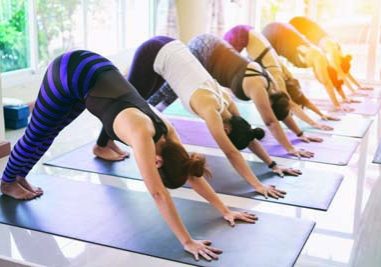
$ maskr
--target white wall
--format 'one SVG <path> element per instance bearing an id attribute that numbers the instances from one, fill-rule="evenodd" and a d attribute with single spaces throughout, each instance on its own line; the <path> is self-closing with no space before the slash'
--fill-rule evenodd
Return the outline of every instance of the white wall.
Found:
<path id="1" fill-rule="evenodd" d="M 208 23 L 210 14 L 209 9 L 209 0 L 176 0 L 177 18 L 178 27 L 179 33 L 179 39 L 185 43 L 186 43 L 193 37 L 200 34 L 207 32 Z"/>

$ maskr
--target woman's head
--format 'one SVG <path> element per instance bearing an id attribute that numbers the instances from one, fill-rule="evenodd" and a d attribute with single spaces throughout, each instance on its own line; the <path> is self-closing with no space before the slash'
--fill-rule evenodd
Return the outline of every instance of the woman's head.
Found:
<path id="1" fill-rule="evenodd" d="M 232 116 L 227 122 L 227 123 L 229 127 L 228 136 L 231 141 L 236 148 L 240 150 L 244 149 L 245 148 L 250 144 L 253 139 L 261 140 L 265 135 L 265 133 L 262 128 L 258 128 L 252 129 L 251 126 L 246 120 L 239 116 Z"/>
<path id="2" fill-rule="evenodd" d="M 290 100 L 287 94 L 283 92 L 279 91 L 270 94 L 270 100 L 272 109 L 276 117 L 279 121 L 283 121 L 289 114 L 290 110 Z"/>
<path id="3" fill-rule="evenodd" d="M 343 83 L 343 81 L 338 78 L 338 74 L 336 70 L 333 67 L 329 66 L 328 65 L 327 70 L 328 74 L 331 81 L 334 86 L 337 90 L 341 90 Z"/>
<path id="4" fill-rule="evenodd" d="M 346 74 L 350 71 L 351 65 L 352 56 L 351 55 L 347 55 L 343 57 L 341 57 L 340 67 L 341 66 L 342 71 Z"/>
<path id="5" fill-rule="evenodd" d="M 172 189 L 178 188 L 185 184 L 189 177 L 193 177 L 210 176 L 210 172 L 206 167 L 206 162 L 204 157 L 198 154 L 189 154 L 185 149 L 180 143 L 168 140 L 161 146 L 161 156 L 163 160 L 162 164 L 159 168 L 160 175 L 163 182 L 166 187 Z"/>
<path id="6" fill-rule="evenodd" d="M 299 105 L 303 107 L 307 105 L 309 101 L 303 93 L 301 89 L 301 88 L 300 84 L 298 80 L 294 78 L 290 78 L 286 80 L 285 79 L 286 88 L 289 95 L 292 101 Z"/>

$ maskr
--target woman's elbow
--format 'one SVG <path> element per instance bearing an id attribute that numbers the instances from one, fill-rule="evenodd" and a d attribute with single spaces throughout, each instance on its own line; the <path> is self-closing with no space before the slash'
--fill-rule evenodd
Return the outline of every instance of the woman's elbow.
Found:
<path id="1" fill-rule="evenodd" d="M 150 192 L 150 193 L 152 197 L 155 201 L 157 203 L 159 203 L 166 202 L 170 196 L 165 190 L 154 190 Z"/>

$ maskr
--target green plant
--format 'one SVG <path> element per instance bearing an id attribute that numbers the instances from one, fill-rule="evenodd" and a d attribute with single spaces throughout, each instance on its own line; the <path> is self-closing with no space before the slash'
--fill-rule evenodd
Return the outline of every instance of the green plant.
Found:
<path id="1" fill-rule="evenodd" d="M 3 22 L 0 21 L 0 72 L 5 72 L 28 67 L 28 46 L 27 44 L 28 40 L 26 32 L 26 6 L 24 1 L 14 1 L 11 6 L 13 11 L 9 19 Z"/>

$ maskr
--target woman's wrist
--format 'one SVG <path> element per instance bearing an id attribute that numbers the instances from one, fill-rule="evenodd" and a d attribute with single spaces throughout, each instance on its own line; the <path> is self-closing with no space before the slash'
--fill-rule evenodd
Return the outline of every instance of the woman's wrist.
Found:
<path id="1" fill-rule="evenodd" d="M 268 163 L 268 168 L 272 169 L 277 166 L 277 163 L 274 161 L 272 161 L 269 165 Z"/>
<path id="2" fill-rule="evenodd" d="M 303 130 L 299 131 L 296 135 L 298 137 L 302 137 L 304 135 L 304 131 Z"/>
<path id="3" fill-rule="evenodd" d="M 189 236 L 181 240 L 179 240 L 182 245 L 185 246 L 191 243 L 192 243 L 193 240 L 191 236 L 189 234 Z"/>

